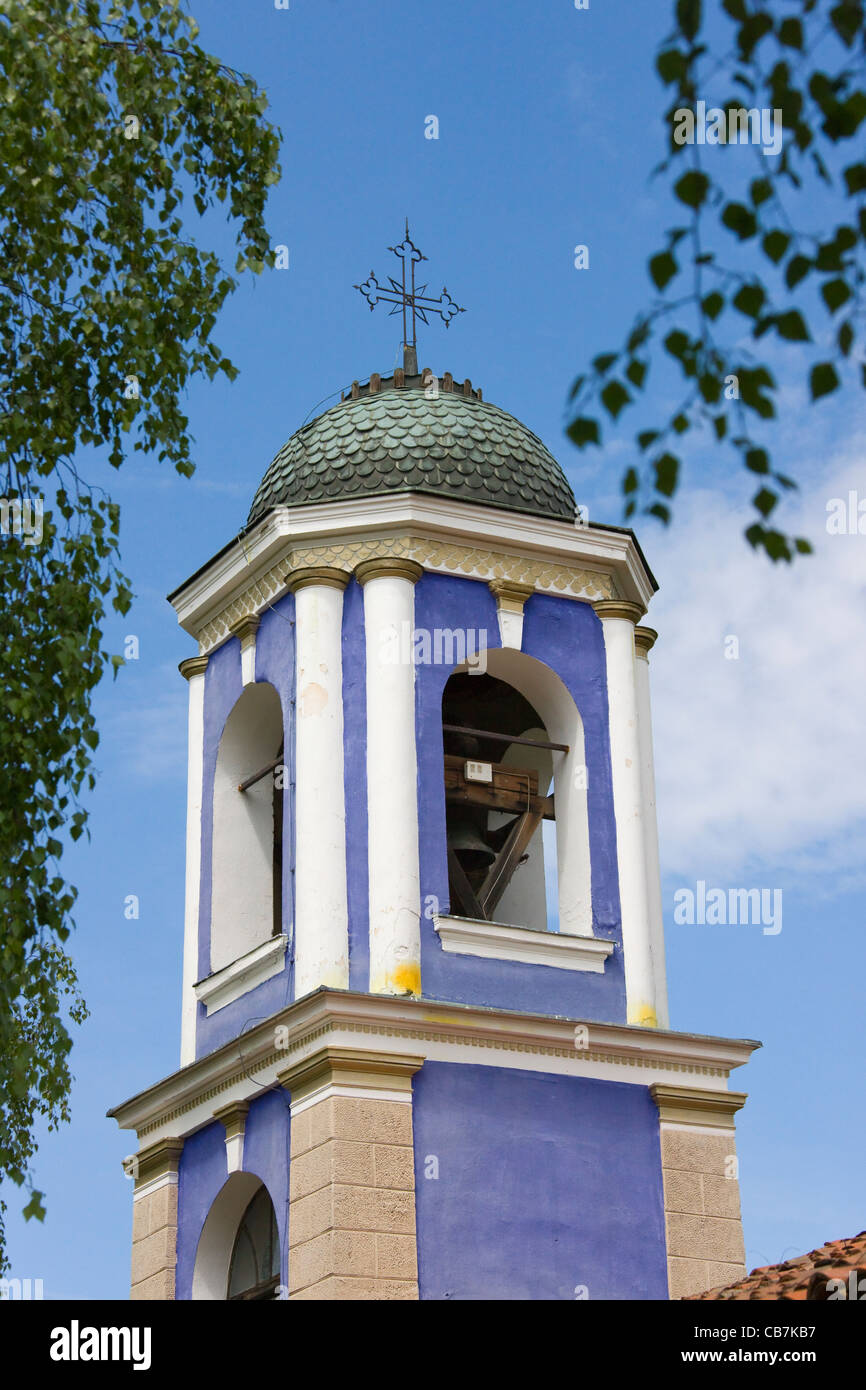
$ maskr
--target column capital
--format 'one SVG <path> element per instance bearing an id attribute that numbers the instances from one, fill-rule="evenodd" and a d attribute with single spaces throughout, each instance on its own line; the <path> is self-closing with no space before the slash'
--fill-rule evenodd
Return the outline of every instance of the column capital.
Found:
<path id="1" fill-rule="evenodd" d="M 236 637 L 240 640 L 242 649 L 250 645 L 255 639 L 260 623 L 260 615 L 248 615 L 231 624 L 229 630 L 232 636 Z"/>
<path id="2" fill-rule="evenodd" d="M 214 1111 L 214 1119 L 222 1122 L 226 1130 L 226 1137 L 230 1139 L 243 1134 L 250 1105 L 249 1101 L 235 1101 Z"/>
<path id="3" fill-rule="evenodd" d="M 296 592 L 304 588 L 317 585 L 341 589 L 345 589 L 351 578 L 351 573 L 332 566 L 312 566 L 298 568 L 287 576 L 287 586 L 292 592 Z"/>
<path id="4" fill-rule="evenodd" d="M 188 680 L 197 675 L 205 674 L 209 660 L 209 656 L 193 656 L 185 659 L 179 663 L 178 669 L 181 675 Z"/>
<path id="5" fill-rule="evenodd" d="M 535 591 L 534 585 L 521 583 L 520 582 L 497 578 L 489 581 L 488 586 L 490 590 L 502 607 L 509 611 L 522 612 L 524 603 Z"/>
<path id="6" fill-rule="evenodd" d="M 649 1087 L 652 1098 L 658 1107 L 661 1122 L 729 1129 L 735 1129 L 734 1117 L 737 1111 L 744 1106 L 748 1094 L 732 1091 L 718 1091 L 701 1088 L 673 1086 L 655 1082 Z"/>
<path id="7" fill-rule="evenodd" d="M 647 626 L 639 626 L 635 626 L 635 645 L 636 655 L 647 661 L 649 652 L 654 645 L 658 637 L 658 632 Z"/>
<path id="8" fill-rule="evenodd" d="M 596 613 L 602 620 L 606 618 L 624 619 L 636 624 L 646 611 L 640 604 L 620 599 L 605 599 L 596 601 L 593 605 Z"/>
<path id="9" fill-rule="evenodd" d="M 423 567 L 418 563 L 407 558 L 395 556 L 384 556 L 361 562 L 354 571 L 355 577 L 362 586 L 370 579 L 381 577 L 398 577 L 407 579 L 414 584 L 420 579 L 424 572 Z"/>
<path id="10" fill-rule="evenodd" d="M 367 1094 L 370 1090 L 392 1092 L 405 1099 L 411 1095 L 412 1078 L 425 1062 L 423 1056 L 330 1046 L 326 1045 L 313 1054 L 278 1074 L 277 1082 L 291 1093 L 293 1107 L 320 1092 L 328 1092 L 333 1087 Z"/>
<path id="11" fill-rule="evenodd" d="M 177 1174 L 180 1159 L 184 1145 L 184 1139 L 167 1137 L 141 1150 L 135 1155 L 133 1169 L 135 1180 L 135 1187 L 139 1188 L 158 1178 Z"/>

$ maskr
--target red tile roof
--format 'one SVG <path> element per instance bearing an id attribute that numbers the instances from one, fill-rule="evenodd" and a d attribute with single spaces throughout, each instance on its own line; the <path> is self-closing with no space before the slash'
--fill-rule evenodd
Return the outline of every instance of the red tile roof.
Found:
<path id="1" fill-rule="evenodd" d="M 758 1300 L 799 1301 L 857 1297 L 866 1300 L 866 1230 L 853 1237 L 832 1241 L 806 1254 L 777 1265 L 755 1268 L 746 1278 L 735 1283 L 688 1296 L 691 1300 Z M 842 1281 L 828 1289 L 827 1284 L 832 1280 Z M 853 1271 L 854 1279 L 848 1282 Z"/>

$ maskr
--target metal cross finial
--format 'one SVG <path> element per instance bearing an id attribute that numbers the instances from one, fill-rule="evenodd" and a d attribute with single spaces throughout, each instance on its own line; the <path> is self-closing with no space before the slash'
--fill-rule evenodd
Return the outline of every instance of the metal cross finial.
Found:
<path id="1" fill-rule="evenodd" d="M 353 286 L 363 294 L 372 310 L 379 302 L 393 305 L 389 317 L 402 311 L 404 348 L 416 348 L 416 318 L 428 324 L 427 313 L 437 314 L 448 328 L 451 320 L 465 309 L 455 303 L 444 286 L 441 295 L 436 299 L 425 294 L 427 285 L 415 286 L 415 265 L 428 258 L 411 241 L 407 217 L 405 228 L 405 238 L 403 242 L 388 249 L 400 259 L 402 264 L 402 282 L 398 283 L 393 277 L 388 276 L 389 286 L 380 286 L 373 271 L 363 284 Z M 407 309 L 411 311 L 411 340 L 408 335 Z M 407 263 L 410 267 L 410 278 L 407 286 Z"/>

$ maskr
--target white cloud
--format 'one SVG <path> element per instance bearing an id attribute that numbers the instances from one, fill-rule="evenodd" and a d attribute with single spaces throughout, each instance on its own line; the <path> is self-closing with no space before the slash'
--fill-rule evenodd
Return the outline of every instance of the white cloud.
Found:
<path id="1" fill-rule="evenodd" d="M 779 567 L 750 551 L 743 538 L 744 510 L 717 492 L 698 491 L 678 498 L 671 531 L 649 543 L 650 561 L 662 588 L 646 621 L 660 630 L 660 639 L 651 656 L 656 767 L 663 868 L 692 878 L 740 871 L 762 862 L 821 881 L 824 892 L 862 882 L 866 821 L 866 536 L 828 536 L 825 527 L 827 500 L 857 489 L 866 498 L 866 458 L 854 446 L 828 463 L 821 482 L 812 477 L 797 505 L 786 507 L 785 527 L 812 538 L 816 554 Z M 738 638 L 739 660 L 725 659 L 725 637 Z"/>

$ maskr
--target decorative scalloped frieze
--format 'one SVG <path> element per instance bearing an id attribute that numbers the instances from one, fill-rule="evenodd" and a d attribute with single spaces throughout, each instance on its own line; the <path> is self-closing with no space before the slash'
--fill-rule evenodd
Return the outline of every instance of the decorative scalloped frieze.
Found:
<path id="1" fill-rule="evenodd" d="M 609 574 L 542 562 L 501 552 L 439 542 L 411 535 L 397 538 L 376 539 L 297 549 L 282 558 L 243 591 L 215 617 L 203 626 L 198 635 L 200 655 L 207 654 L 227 639 L 233 624 L 244 618 L 259 614 L 287 592 L 287 579 L 294 570 L 310 566 L 331 566 L 351 573 L 362 561 L 386 554 L 414 560 L 430 571 L 483 580 L 503 579 L 532 586 L 537 591 L 588 601 L 615 597 L 613 581 Z"/>

